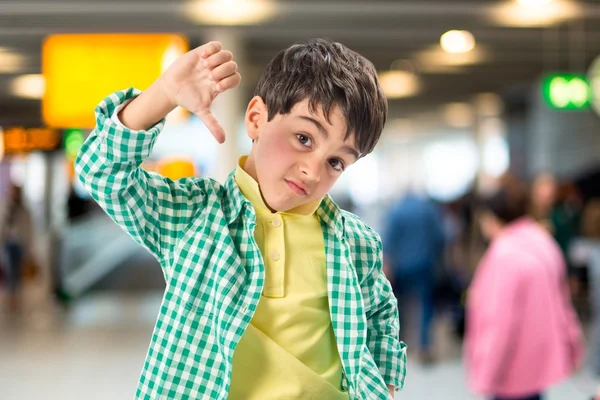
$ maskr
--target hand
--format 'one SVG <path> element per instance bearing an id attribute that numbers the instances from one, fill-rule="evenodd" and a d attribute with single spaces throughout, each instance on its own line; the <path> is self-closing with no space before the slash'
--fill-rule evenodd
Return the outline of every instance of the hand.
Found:
<path id="1" fill-rule="evenodd" d="M 225 134 L 223 128 L 212 113 L 210 108 L 217 95 L 229 89 L 236 87 L 241 81 L 241 77 L 237 70 L 237 65 L 232 59 L 232 53 L 223 49 L 220 42 L 210 42 L 190 51 L 175 61 L 163 74 L 159 79 L 159 85 L 165 96 L 170 101 L 173 108 L 180 106 L 197 115 L 207 127 L 218 142 L 222 144 L 225 140 Z"/>

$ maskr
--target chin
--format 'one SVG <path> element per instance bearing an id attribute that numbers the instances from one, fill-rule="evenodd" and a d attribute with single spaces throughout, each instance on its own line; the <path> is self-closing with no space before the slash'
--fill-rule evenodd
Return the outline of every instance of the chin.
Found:
<path id="1" fill-rule="evenodd" d="M 290 204 L 289 202 L 283 202 L 275 206 L 276 211 L 281 212 L 286 212 L 298 206 L 294 204 Z"/>

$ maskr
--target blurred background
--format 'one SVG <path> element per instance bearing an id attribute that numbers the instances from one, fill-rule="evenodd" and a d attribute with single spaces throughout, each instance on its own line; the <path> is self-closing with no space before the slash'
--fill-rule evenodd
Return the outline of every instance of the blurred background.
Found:
<path id="1" fill-rule="evenodd" d="M 487 245 L 477 226 L 476 198 L 495 192 L 509 175 L 530 193 L 528 212 L 554 236 L 564 255 L 571 299 L 589 338 L 594 324 L 594 253 L 600 242 L 597 200 L 600 195 L 600 2 L 593 0 L 349 0 L 224 0 L 186 1 L 0 0 L 0 229 L 1 235 L 0 387 L 2 399 L 31 399 L 130 398 L 134 394 L 165 284 L 158 263 L 106 217 L 74 179 L 72 165 L 76 153 L 94 125 L 94 106 L 111 92 L 133 86 L 144 90 L 180 53 L 214 39 L 233 52 L 243 79 L 240 87 L 219 97 L 213 108 L 229 136 L 225 145 L 218 145 L 200 121 L 179 110 L 173 112 L 145 168 L 175 178 L 194 175 L 224 180 L 239 155 L 249 152 L 251 143 L 244 132 L 243 115 L 261 72 L 278 51 L 309 37 L 329 37 L 366 56 L 377 67 L 390 107 L 387 125 L 377 149 L 346 172 L 331 194 L 341 206 L 360 215 L 390 242 L 395 228 L 389 224 L 409 197 L 428 204 L 436 218 L 431 226 L 412 220 L 429 241 L 437 228 L 441 245 L 431 247 L 432 264 L 427 296 L 415 295 L 403 310 L 402 334 L 409 347 L 409 369 L 405 391 L 397 399 L 480 399 L 467 388 L 462 350 L 467 290 Z M 547 391 L 547 399 L 590 399 L 600 382 L 593 345 L 582 368 L 570 378 Z M 424 345 L 421 330 L 432 332 Z"/>

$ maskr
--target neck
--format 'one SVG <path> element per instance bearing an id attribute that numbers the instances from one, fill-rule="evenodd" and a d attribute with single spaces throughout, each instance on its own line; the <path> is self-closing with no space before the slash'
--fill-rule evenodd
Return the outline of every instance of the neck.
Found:
<path id="1" fill-rule="evenodd" d="M 275 210 L 268 204 L 266 200 L 262 194 L 262 191 L 260 187 L 260 183 L 257 177 L 255 158 L 252 152 L 251 152 L 245 162 L 243 166 L 243 170 L 255 180 L 258 184 L 260 194 L 264 202 L 268 209 L 272 212 L 278 212 Z"/>
<path id="2" fill-rule="evenodd" d="M 250 152 L 243 167 L 244 171 L 246 171 L 256 182 L 260 184 L 257 177 L 256 168 L 255 158 L 252 152 Z"/>

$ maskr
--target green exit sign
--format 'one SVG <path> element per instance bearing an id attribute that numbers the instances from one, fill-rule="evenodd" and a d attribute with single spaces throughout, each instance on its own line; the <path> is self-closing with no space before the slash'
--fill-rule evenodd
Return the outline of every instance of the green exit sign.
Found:
<path id="1" fill-rule="evenodd" d="M 542 88 L 543 97 L 549 106 L 556 109 L 571 110 L 581 110 L 589 108 L 591 103 L 592 93 L 588 79 L 585 75 L 575 74 L 553 74 L 545 77 L 543 81 Z"/>

